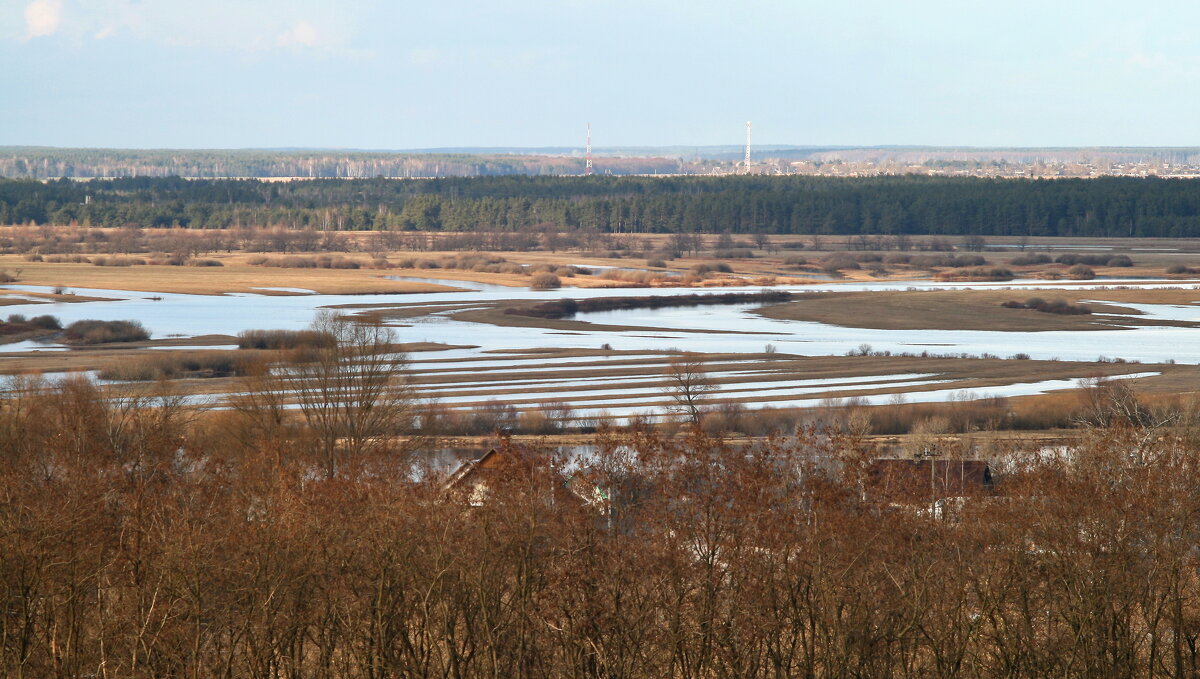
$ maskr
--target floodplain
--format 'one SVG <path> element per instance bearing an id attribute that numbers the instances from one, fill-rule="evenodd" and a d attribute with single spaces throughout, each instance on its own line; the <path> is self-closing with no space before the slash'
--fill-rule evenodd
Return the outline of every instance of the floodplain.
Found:
<path id="1" fill-rule="evenodd" d="M 256 330 L 302 331 L 322 309 L 390 328 L 406 361 L 406 381 L 430 421 L 437 418 L 445 435 L 484 435 L 504 431 L 563 436 L 609 424 L 679 421 L 671 367 L 686 358 L 702 371 L 704 416 L 718 426 L 754 436 L 784 430 L 824 413 L 919 411 L 918 420 L 970 402 L 989 414 L 953 425 L 958 435 L 983 428 L 1028 432 L 1067 428 L 1077 421 L 1080 385 L 1118 378 L 1148 399 L 1177 404 L 1191 398 L 1200 360 L 1200 279 L 1166 272 L 1200 264 L 1200 245 L 1193 241 L 1027 239 L 967 244 L 916 238 L 909 251 L 862 249 L 861 244 L 783 235 L 738 244 L 738 257 L 702 245 L 694 252 L 671 252 L 668 236 L 615 236 L 601 248 L 491 252 L 385 250 L 371 234 L 342 234 L 338 251 L 251 252 L 207 234 L 171 233 L 173 239 L 194 244 L 189 256 L 13 253 L 0 255 L 0 267 L 11 279 L 0 299 L 16 317 L 51 314 L 63 322 L 135 320 L 151 331 L 150 339 L 71 347 L 50 334 L 8 337 L 0 369 L 9 374 L 88 375 L 117 392 L 150 388 L 220 411 L 245 390 L 250 367 L 304 359 L 293 352 L 238 347 L 238 334 Z M 591 311 L 540 317 L 529 310 L 564 300 L 588 300 Z M 698 306 L 685 295 L 725 295 L 734 302 Z M 905 426 L 875 424 L 874 433 L 905 434 Z"/>

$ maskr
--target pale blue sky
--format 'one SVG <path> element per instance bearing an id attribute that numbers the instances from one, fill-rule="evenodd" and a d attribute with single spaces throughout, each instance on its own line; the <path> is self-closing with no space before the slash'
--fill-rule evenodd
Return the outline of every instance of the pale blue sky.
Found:
<path id="1" fill-rule="evenodd" d="M 754 121 L 755 142 L 810 145 L 1200 145 L 1200 1 L 1175 1 L 773 0 L 507 0 L 341 0 L 0 0 L 0 145 L 171 147 L 317 147 L 564 146 L 581 144 L 585 122 L 591 121 L 597 146 L 739 144 L 746 119 Z"/>

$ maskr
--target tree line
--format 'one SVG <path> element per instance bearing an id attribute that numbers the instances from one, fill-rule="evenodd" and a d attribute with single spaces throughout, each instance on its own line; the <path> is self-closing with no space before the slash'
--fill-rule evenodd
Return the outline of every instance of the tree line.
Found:
<path id="1" fill-rule="evenodd" d="M 514 174 L 584 174 L 584 159 L 564 149 L 561 153 L 540 155 L 513 153 L 349 151 L 317 150 L 270 150 L 80 149 L 37 147 L 0 147 L 0 176 L 42 179 L 128 177 L 293 177 L 308 178 L 482 176 Z M 660 157 L 606 157 L 596 159 L 597 170 L 619 174 L 672 172 L 679 170 L 679 160 Z"/>
<path id="2" fill-rule="evenodd" d="M 504 176 L 418 180 L 363 179 L 266 182 L 255 180 L 186 180 L 178 178 L 132 178 L 83 182 L 0 179 L 0 223 L 203 228 L 276 227 L 291 229 L 476 232 L 519 232 L 555 230 L 668 233 L 964 235 L 1090 237 L 1192 237 L 1200 230 L 1200 184 L 1186 179 L 1120 178 L 1041 180 L 925 177 L 915 176 L 856 178 L 775 176 L 679 177 L 548 177 Z"/>

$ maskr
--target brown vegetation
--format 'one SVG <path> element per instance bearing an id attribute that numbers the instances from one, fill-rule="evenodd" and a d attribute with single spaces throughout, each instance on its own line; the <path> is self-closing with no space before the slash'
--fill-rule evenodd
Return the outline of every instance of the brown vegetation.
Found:
<path id="1" fill-rule="evenodd" d="M 324 255 L 320 256 L 303 256 L 292 255 L 280 257 L 253 257 L 248 259 L 247 263 L 253 266 L 260 266 L 284 268 L 298 268 L 302 269 L 309 268 L 334 269 L 357 269 L 363 266 L 361 262 L 341 256 Z"/>
<path id="2" fill-rule="evenodd" d="M 815 321 L 845 326 L 887 329 L 944 329 L 1018 331 L 1078 330 L 1101 329 L 1134 325 L 1187 325 L 1186 322 L 1160 321 L 1141 318 L 1134 309 L 1120 306 L 1121 302 L 1189 304 L 1196 299 L 1193 291 L 1181 290 L 1129 289 L 1116 290 L 1078 290 L 1060 289 L 1053 291 L 1069 305 L 1077 306 L 1081 300 L 1089 300 L 1088 307 L 1095 313 L 1126 314 L 1117 319 L 1084 315 L 1068 316 L 1053 314 L 997 314 L 995 307 L 1011 300 L 1012 291 L 994 290 L 926 290 L 849 293 L 799 293 L 788 303 L 764 307 L 754 312 L 770 318 Z M 1107 301 L 1093 304 L 1096 299 Z"/>
<path id="3" fill-rule="evenodd" d="M 26 337 L 50 335 L 61 329 L 61 324 L 58 318 L 50 315 L 42 315 L 30 318 L 17 314 L 12 314 L 5 320 L 0 322 L 0 336 L 6 340 L 11 340 L 16 336 Z"/>
<path id="4" fill-rule="evenodd" d="M 1024 302 L 1012 301 L 1006 301 L 1000 305 L 1006 308 L 1035 310 L 1039 312 L 1062 315 L 1087 315 L 1092 313 L 1088 307 L 1081 305 L 1071 304 L 1061 299 L 1045 300 L 1039 297 L 1031 297 Z"/>
<path id="5" fill-rule="evenodd" d="M 956 269 L 942 272 L 937 275 L 938 280 L 949 281 L 1003 281 L 1012 280 L 1015 276 L 1010 269 L 1003 267 L 993 267 L 981 266 Z"/>
<path id="6" fill-rule="evenodd" d="M 237 343 L 239 349 L 258 349 L 271 350 L 325 347 L 334 343 L 335 339 L 332 335 L 314 330 L 269 330 L 254 329 L 243 331 L 238 334 Z"/>
<path id="7" fill-rule="evenodd" d="M 131 357 L 108 366 L 97 373 L 100 379 L 118 381 L 147 381 L 182 378 L 215 378 L 247 375 L 258 368 L 259 359 L 240 352 L 220 350 L 198 352 L 176 351 L 163 351 Z"/>
<path id="8" fill-rule="evenodd" d="M 1197 568 L 1200 455 L 1186 442 L 1123 426 L 1098 431 L 1066 455 L 993 456 L 989 483 L 882 485 L 860 437 L 806 429 L 792 437 L 742 446 L 703 435 L 668 440 L 645 432 L 605 438 L 584 467 L 565 475 L 566 458 L 501 444 L 508 463 L 489 475 L 485 494 L 444 484 L 444 475 L 385 446 L 345 456 L 332 477 L 325 474 L 319 439 L 305 428 L 267 428 L 244 411 L 198 421 L 176 403 L 146 396 L 113 401 L 84 381 L 52 385 L 25 380 L 0 415 L 0 614 L 0 671 L 9 676 L 307 676 L 344 679 L 393 676 L 514 677 L 748 677 L 835 676 L 1030 677 L 1190 676 L 1200 670 Z M 960 446 L 937 452 L 942 471 L 982 467 Z"/>
<path id="9" fill-rule="evenodd" d="M 96 320 L 82 320 L 71 323 L 62 333 L 63 341 L 68 344 L 85 345 L 144 341 L 150 339 L 150 333 L 142 325 L 140 321 L 134 320 L 101 321 Z"/>
<path id="10" fill-rule="evenodd" d="M 1095 277 L 1095 273 L 1092 268 L 1084 264 L 1076 264 L 1067 269 L 1066 276 L 1069 278 L 1077 280 L 1090 280 Z"/>
<path id="11" fill-rule="evenodd" d="M 753 303 L 767 304 L 784 302 L 792 299 L 792 293 L 765 290 L 761 292 L 715 294 L 698 294 L 626 297 L 616 297 L 565 299 L 528 306 L 506 308 L 504 313 L 538 318 L 553 319 L 569 318 L 579 313 L 632 309 L 648 309 Z"/>
<path id="12" fill-rule="evenodd" d="M 543 272 L 534 275 L 530 280 L 529 286 L 531 290 L 546 290 L 557 289 L 561 287 L 561 280 L 555 274 Z"/>

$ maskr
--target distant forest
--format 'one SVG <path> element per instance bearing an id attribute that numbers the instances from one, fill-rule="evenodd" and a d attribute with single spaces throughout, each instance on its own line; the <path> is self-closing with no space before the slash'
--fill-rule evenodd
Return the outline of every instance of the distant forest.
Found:
<path id="1" fill-rule="evenodd" d="M 506 176 L 417 180 L 370 179 L 269 182 L 254 180 L 188 180 L 177 178 L 135 178 L 89 181 L 0 179 L 0 224 L 35 224 L 206 228 L 277 227 L 293 229 L 470 231 L 589 230 L 605 232 L 673 232 L 855 235 L 890 234 L 1104 237 L 1194 237 L 1200 234 L 1200 182 L 1185 179 L 1119 178 L 1036 180 L 904 176 L 864 178 L 775 176 L 677 177 L 548 177 Z"/>
<path id="2" fill-rule="evenodd" d="M 487 176 L 517 174 L 540 175 L 583 175 L 585 161 L 581 155 L 571 155 L 563 149 L 558 153 L 410 152 L 315 150 L 219 150 L 66 149 L 39 147 L 0 147 L 0 177 L 37 179 L 139 177 L 238 178 L 290 177 L 307 178 L 359 178 L 384 177 L 409 178 L 448 176 Z M 648 174 L 677 172 L 681 162 L 673 158 L 645 156 L 641 157 L 597 157 L 594 164 L 598 173 L 629 174 Z"/>

